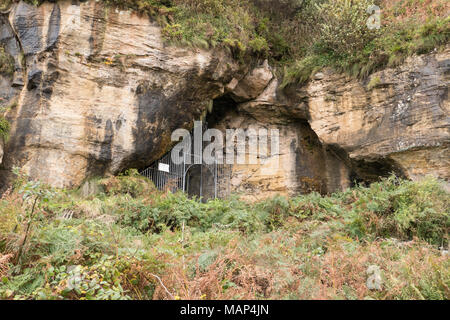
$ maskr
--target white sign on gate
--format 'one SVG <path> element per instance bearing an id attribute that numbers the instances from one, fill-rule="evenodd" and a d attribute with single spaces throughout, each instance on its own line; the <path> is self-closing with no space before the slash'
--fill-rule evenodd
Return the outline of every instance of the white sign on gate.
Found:
<path id="1" fill-rule="evenodd" d="M 167 172 L 168 173 L 170 172 L 170 168 L 169 164 L 159 163 L 158 168 L 159 171 Z"/>

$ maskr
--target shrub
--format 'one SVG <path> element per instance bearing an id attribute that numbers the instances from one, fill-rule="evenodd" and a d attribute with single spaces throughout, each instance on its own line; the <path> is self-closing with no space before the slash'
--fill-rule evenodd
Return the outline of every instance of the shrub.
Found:
<path id="1" fill-rule="evenodd" d="M 333 52 L 339 56 L 352 55 L 356 52 L 360 51 L 371 41 L 378 35 L 377 29 L 371 30 L 367 27 L 367 21 L 369 16 L 366 11 L 370 6 L 375 4 L 373 0 L 358 0 L 354 1 L 348 0 L 338 0 L 330 2 L 326 2 L 318 6 L 317 13 L 322 21 L 320 25 L 320 37 L 318 41 L 322 44 L 321 49 L 327 52 Z"/>
<path id="2" fill-rule="evenodd" d="M 125 175 L 97 180 L 97 183 L 112 184 L 112 191 L 97 194 L 93 199 L 83 199 L 75 190 L 50 190 L 42 185 L 31 182 L 17 168 L 19 182 L 0 201 L 0 299 L 306 299 L 448 299 L 449 259 L 445 252 L 437 249 L 448 245 L 450 195 L 438 180 L 430 178 L 416 183 L 391 177 L 367 187 L 360 186 L 328 196 L 313 193 L 290 198 L 279 196 L 255 203 L 247 203 L 234 196 L 229 199 L 216 199 L 205 203 L 189 198 L 184 193 L 141 192 L 140 187 L 129 187 L 137 182 L 145 191 L 151 183 L 142 183 L 134 169 Z M 366 284 L 368 267 L 377 265 L 383 277 L 381 291 L 370 290 Z M 32 199 L 40 195 L 41 200 L 33 212 L 29 201 L 22 203 L 23 194 Z M 28 233 L 23 232 L 28 228 L 30 215 L 34 218 Z M 19 260 L 16 255 L 22 246 L 24 251 Z M 23 242 L 25 233 L 29 235 L 27 243 Z M 52 197 L 41 197 L 52 191 Z"/>
<path id="3" fill-rule="evenodd" d="M 9 54 L 5 51 L 4 47 L 0 45 L 0 74 L 4 74 L 10 76 L 12 76 L 14 72 L 14 58 Z"/>
<path id="4" fill-rule="evenodd" d="M 418 183 L 397 180 L 393 176 L 379 183 L 372 184 L 370 188 L 359 189 L 358 199 L 353 205 L 352 220 L 348 227 L 352 234 L 359 237 L 395 237 L 405 240 L 410 240 L 416 237 L 436 245 L 446 245 L 448 241 L 448 231 L 450 227 L 450 214 L 448 210 L 450 206 L 450 197 L 439 182 L 431 178 Z"/>
<path id="5" fill-rule="evenodd" d="M 276 197 L 269 199 L 265 201 L 260 204 L 260 209 L 268 213 L 265 219 L 265 223 L 268 227 L 268 230 L 273 230 L 277 229 L 282 226 L 285 220 L 289 216 L 290 210 L 290 205 L 288 200 L 285 197 L 277 196 Z"/>
<path id="6" fill-rule="evenodd" d="M 111 195 L 124 194 L 128 194 L 135 198 L 140 196 L 147 195 L 154 193 L 156 189 L 152 181 L 147 178 L 140 175 L 136 169 L 130 169 L 125 172 L 117 177 L 113 177 L 99 180 L 98 183 L 107 194 Z"/>
<path id="7" fill-rule="evenodd" d="M 8 139 L 9 135 L 10 127 L 10 123 L 2 116 L 0 116 L 0 139 L 4 139 L 2 140 L 5 141 Z"/>

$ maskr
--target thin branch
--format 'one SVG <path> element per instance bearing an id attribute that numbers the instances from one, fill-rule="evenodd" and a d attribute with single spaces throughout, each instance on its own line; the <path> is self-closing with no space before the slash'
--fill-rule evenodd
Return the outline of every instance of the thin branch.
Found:
<path id="1" fill-rule="evenodd" d="M 168 295 L 174 300 L 175 300 L 175 297 L 171 294 L 167 288 L 163 283 L 159 276 L 158 276 L 154 274 L 149 274 L 151 275 L 157 279 L 161 285 L 165 290 Z"/>
<path id="2" fill-rule="evenodd" d="M 36 204 L 39 198 L 39 196 L 35 196 L 37 197 L 35 198 L 32 206 L 32 210 L 30 216 L 27 226 L 24 238 L 20 247 L 19 250 L 17 258 L 17 263 L 19 263 L 20 264 L 22 255 L 24 247 L 25 247 L 31 226 L 31 225 L 33 222 L 34 213 Z M 20 265 L 20 269 L 21 271 L 22 266 Z"/>

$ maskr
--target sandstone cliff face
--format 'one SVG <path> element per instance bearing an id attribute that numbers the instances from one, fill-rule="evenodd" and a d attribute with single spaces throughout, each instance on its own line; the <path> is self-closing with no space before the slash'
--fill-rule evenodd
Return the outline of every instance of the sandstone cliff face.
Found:
<path id="1" fill-rule="evenodd" d="M 212 98 L 223 93 L 225 87 L 233 78 L 245 73 L 233 59 L 222 51 L 189 50 L 166 46 L 161 37 L 161 30 L 147 17 L 106 8 L 94 1 L 79 4 L 63 1 L 56 4 L 46 3 L 38 8 L 21 2 L 14 6 L 10 12 L 1 17 L 1 42 L 16 61 L 14 77 L 2 77 L 1 95 L 3 107 L 15 103 L 6 116 L 13 124 L 3 165 L 6 170 L 14 166 L 23 167 L 31 176 L 59 187 L 76 185 L 89 176 L 117 172 L 128 167 L 141 167 L 152 162 L 165 153 L 170 144 L 170 133 L 177 128 L 189 126 L 194 119 L 200 118 Z"/>
<path id="2" fill-rule="evenodd" d="M 450 74 L 450 51 L 448 48 L 445 52 L 409 58 L 400 68 L 384 70 L 373 75 L 365 82 L 360 82 L 327 72 L 317 75 L 305 89 L 308 101 L 309 123 L 324 144 L 336 146 L 346 152 L 361 177 L 366 178 L 379 175 L 381 170 L 391 169 L 411 179 L 416 179 L 429 174 L 449 181 L 450 177 L 450 155 L 449 151 L 450 135 L 450 107 L 448 93 Z"/>
<path id="3" fill-rule="evenodd" d="M 10 138 L 4 148 L 3 162 L 0 168 L 0 187 L 8 184 L 9 172 L 13 166 L 23 167 L 32 177 L 59 187 L 79 185 L 84 179 L 97 175 L 114 174 L 128 168 L 145 168 L 171 148 L 170 135 L 174 129 L 191 127 L 194 119 L 202 118 L 213 103 L 216 116 L 213 125 L 219 128 L 276 128 L 280 130 L 280 165 L 272 171 L 263 170 L 259 165 L 233 167 L 232 190 L 244 192 L 251 198 L 262 198 L 273 195 L 317 191 L 325 193 L 348 187 L 354 180 L 371 181 L 392 171 L 412 179 L 418 179 L 429 174 L 450 181 L 448 84 L 449 84 L 450 50 L 411 58 L 401 67 L 376 73 L 366 81 L 360 81 L 325 70 L 317 75 L 306 85 L 279 90 L 279 82 L 267 62 L 257 60 L 239 64 L 226 50 L 199 50 L 178 48 L 164 44 L 160 28 L 148 17 L 104 7 L 95 1 L 82 2 L 58 1 L 58 4 L 46 3 L 38 8 L 19 2 L 7 13 L 0 15 L 0 43 L 14 59 L 14 75 L 0 75 L 0 104 L 12 126 Z"/>
<path id="4" fill-rule="evenodd" d="M 338 157 L 322 146 L 317 136 L 311 129 L 307 122 L 301 120 L 282 123 L 272 123 L 269 118 L 265 120 L 258 120 L 246 113 L 241 111 L 230 113 L 221 120 L 217 127 L 222 130 L 226 128 L 247 128 L 256 133 L 261 129 L 265 129 L 269 132 L 273 129 L 279 130 L 279 152 L 273 155 L 270 151 L 271 145 L 269 141 L 267 148 L 267 157 L 259 158 L 257 164 L 235 164 L 232 169 L 231 176 L 231 190 L 240 194 L 244 198 L 252 201 L 280 195 L 290 196 L 307 193 L 314 191 L 322 193 L 330 192 L 350 186 L 351 169 Z M 246 156 L 248 163 L 252 155 L 250 148 L 246 148 Z"/>
<path id="5" fill-rule="evenodd" d="M 319 73 L 305 86 L 288 88 L 284 93 L 279 88 L 277 79 L 273 80 L 257 98 L 238 105 L 239 112 L 249 118 L 244 123 L 256 122 L 260 125 L 272 124 L 284 129 L 285 133 L 281 135 L 280 152 L 285 158 L 280 168 L 273 176 L 259 176 L 249 167 L 240 168 L 237 190 L 242 190 L 243 186 L 261 185 L 246 191 L 266 194 L 307 192 L 312 190 L 330 192 L 350 186 L 353 181 L 371 182 L 393 173 L 406 178 L 417 180 L 429 175 L 445 180 L 450 189 L 450 134 L 449 99 L 448 95 L 450 62 L 450 48 L 443 52 L 411 57 L 400 67 L 377 72 L 364 82 L 327 70 Z M 298 164 L 292 159 L 301 159 L 302 163 Z M 269 181 L 264 186 L 263 181 Z"/>

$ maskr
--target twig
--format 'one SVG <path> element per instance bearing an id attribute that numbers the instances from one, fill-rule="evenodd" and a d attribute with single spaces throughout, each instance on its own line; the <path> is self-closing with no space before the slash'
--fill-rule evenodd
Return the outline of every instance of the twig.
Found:
<path id="1" fill-rule="evenodd" d="M 163 283 L 159 276 L 158 276 L 154 274 L 149 274 L 151 275 L 157 279 L 161 285 L 165 290 L 168 295 L 174 300 L 175 300 L 175 297 L 171 294 L 167 288 Z"/>
<path id="2" fill-rule="evenodd" d="M 112 225 L 109 226 L 110 230 L 110 231 L 115 243 L 116 255 L 116 260 L 118 260 L 119 252 L 119 248 L 118 243 L 119 245 L 119 240 L 118 238 L 116 239 L 115 233 L 112 227 Z"/>
<path id="3" fill-rule="evenodd" d="M 183 254 L 182 256 L 183 270 L 187 269 L 185 267 L 184 247 L 184 238 L 185 226 L 185 222 L 183 219 L 182 230 L 182 240 L 181 238 L 182 244 Z"/>
<path id="4" fill-rule="evenodd" d="M 37 202 L 39 198 L 37 195 L 32 205 L 32 209 L 25 233 L 25 235 L 19 250 L 17 257 L 17 263 L 20 264 L 21 260 L 23 249 L 27 241 L 32 222 L 33 222 L 35 207 Z M 19 270 L 23 269 L 22 268 L 22 266 L 20 265 Z"/>

